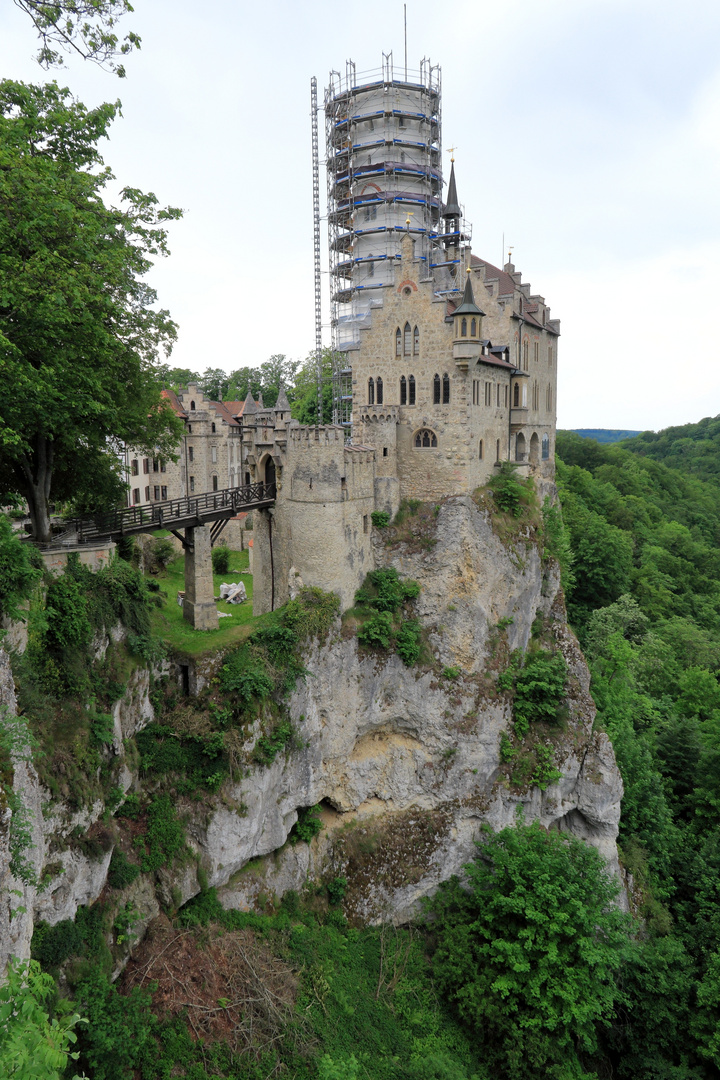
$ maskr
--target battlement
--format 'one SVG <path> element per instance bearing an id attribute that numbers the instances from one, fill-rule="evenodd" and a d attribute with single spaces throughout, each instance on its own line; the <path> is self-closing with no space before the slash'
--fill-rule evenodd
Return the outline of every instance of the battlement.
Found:
<path id="1" fill-rule="evenodd" d="M 340 425 L 326 425 L 320 426 L 302 425 L 288 427 L 288 435 L 290 442 L 298 446 L 322 445 L 327 446 L 338 444 L 344 444 L 345 438 L 345 429 Z"/>

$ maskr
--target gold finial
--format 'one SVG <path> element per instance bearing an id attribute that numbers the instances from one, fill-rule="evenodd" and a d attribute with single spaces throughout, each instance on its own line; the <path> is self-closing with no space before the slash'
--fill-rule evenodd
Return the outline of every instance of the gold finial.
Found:
<path id="1" fill-rule="evenodd" d="M 514 249 L 514 246 L 509 246 L 508 249 L 508 263 L 512 262 L 512 253 Z"/>
<path id="2" fill-rule="evenodd" d="M 446 152 L 450 153 L 451 157 L 451 163 L 454 163 L 455 157 L 454 159 L 454 154 L 455 152 L 458 148 L 454 146 L 452 147 L 448 148 L 447 147 Z"/>
<path id="3" fill-rule="evenodd" d="M 470 266 L 467 266 L 466 269 L 466 273 L 470 274 L 472 272 Z"/>

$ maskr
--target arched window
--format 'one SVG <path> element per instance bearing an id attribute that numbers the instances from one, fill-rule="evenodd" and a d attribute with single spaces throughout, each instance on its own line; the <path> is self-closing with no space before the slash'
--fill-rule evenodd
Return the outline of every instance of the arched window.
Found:
<path id="1" fill-rule="evenodd" d="M 376 382 L 376 394 L 377 404 L 379 405 L 383 403 L 383 382 L 381 377 L 377 377 Z"/>
<path id="2" fill-rule="evenodd" d="M 419 341 L 420 337 L 419 330 L 418 326 L 415 326 L 413 333 L 413 353 L 414 357 L 419 355 Z"/>
<path id="3" fill-rule="evenodd" d="M 471 337 L 477 337 L 477 322 L 474 317 L 471 321 L 470 333 Z"/>
<path id="4" fill-rule="evenodd" d="M 395 339 L 396 345 L 396 356 L 402 355 L 402 334 L 399 326 L 396 331 Z"/>
<path id="5" fill-rule="evenodd" d="M 195 405 L 195 401 L 191 399 L 190 406 L 191 411 L 194 411 L 196 407 Z"/>
<path id="6" fill-rule="evenodd" d="M 368 383 L 368 404 L 373 405 L 375 401 L 374 388 L 374 382 L 373 378 L 369 378 Z"/>
<path id="7" fill-rule="evenodd" d="M 519 407 L 520 399 L 520 387 L 519 382 L 516 381 L 514 385 L 513 392 L 513 407 Z"/>
<path id="8" fill-rule="evenodd" d="M 543 460 L 547 460 L 549 458 L 550 446 L 549 436 L 546 432 L 542 437 L 542 444 L 541 455 Z"/>
<path id="9" fill-rule="evenodd" d="M 412 340 L 412 331 L 409 322 L 405 324 L 404 331 L 404 356 L 411 356 Z"/>
<path id="10" fill-rule="evenodd" d="M 211 431 L 212 433 L 216 433 L 216 425 L 213 421 L 213 423 L 211 423 Z"/>
<path id="11" fill-rule="evenodd" d="M 414 406 L 416 402 L 416 388 L 415 379 L 412 374 L 409 378 L 409 392 L 408 401 L 409 405 Z"/>
<path id="12" fill-rule="evenodd" d="M 414 441 L 414 448 L 437 448 L 437 439 L 435 433 L 428 429 L 421 429 L 416 433 Z"/>
<path id="13" fill-rule="evenodd" d="M 449 376 L 446 372 L 443 376 L 442 384 L 443 386 L 443 393 L 442 398 L 443 404 L 448 404 L 450 401 L 450 381 Z"/>
<path id="14" fill-rule="evenodd" d="M 438 405 L 441 401 L 441 382 L 439 374 L 435 374 L 433 381 L 433 403 Z"/>
<path id="15" fill-rule="evenodd" d="M 482 438 L 479 442 L 479 460 L 483 460 L 483 441 Z"/>
<path id="16" fill-rule="evenodd" d="M 522 352 L 523 356 L 523 369 L 527 371 L 528 370 L 529 348 L 529 342 L 527 338 L 523 342 L 523 348 Z"/>
<path id="17" fill-rule="evenodd" d="M 526 443 L 524 434 L 520 431 L 516 437 L 516 447 L 515 460 L 521 462 L 526 460 Z"/>
<path id="18" fill-rule="evenodd" d="M 467 320 L 464 316 L 461 322 L 461 336 L 466 338 L 467 334 Z"/>
<path id="19" fill-rule="evenodd" d="M 400 380 L 400 405 L 407 405 L 407 381 L 404 375 Z"/>

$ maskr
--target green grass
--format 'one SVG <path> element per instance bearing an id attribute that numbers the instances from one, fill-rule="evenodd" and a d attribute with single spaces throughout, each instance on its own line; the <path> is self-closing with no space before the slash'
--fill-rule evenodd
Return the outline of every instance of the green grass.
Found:
<path id="1" fill-rule="evenodd" d="M 220 618 L 218 631 L 196 631 L 184 620 L 182 609 L 177 603 L 177 592 L 185 588 L 184 570 L 185 562 L 184 556 L 180 556 L 170 563 L 165 574 L 158 575 L 155 579 L 167 597 L 167 603 L 163 608 L 154 610 L 152 614 L 152 632 L 161 638 L 172 648 L 193 656 L 216 650 L 232 644 L 238 644 L 257 628 L 274 619 L 273 615 L 253 617 L 252 608 L 252 575 L 238 573 L 248 567 L 249 556 L 247 551 L 240 552 L 232 551 L 230 559 L 230 571 L 223 575 L 213 575 L 214 593 L 218 596 L 221 583 L 241 580 L 245 584 L 248 600 L 239 606 L 218 601 L 218 611 L 228 613 L 231 618 Z"/>

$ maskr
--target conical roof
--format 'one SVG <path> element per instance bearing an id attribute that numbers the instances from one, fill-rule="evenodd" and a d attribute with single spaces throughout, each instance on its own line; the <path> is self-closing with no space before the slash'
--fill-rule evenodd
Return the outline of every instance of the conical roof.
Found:
<path id="1" fill-rule="evenodd" d="M 276 403 L 274 407 L 274 411 L 290 411 L 290 404 L 288 400 L 284 386 L 281 385 Z"/>
<path id="2" fill-rule="evenodd" d="M 257 411 L 256 405 L 254 400 L 250 391 L 249 390 L 247 396 L 245 400 L 243 412 L 243 417 L 253 414 Z"/>
<path id="3" fill-rule="evenodd" d="M 451 171 L 447 195 L 447 200 L 442 215 L 444 217 L 461 217 L 461 211 L 458 200 L 454 167 L 454 161 L 451 164 Z"/>
<path id="4" fill-rule="evenodd" d="M 462 303 L 453 313 L 453 315 L 485 315 L 475 303 L 471 280 L 471 273 L 467 272 L 466 281 Z"/>

